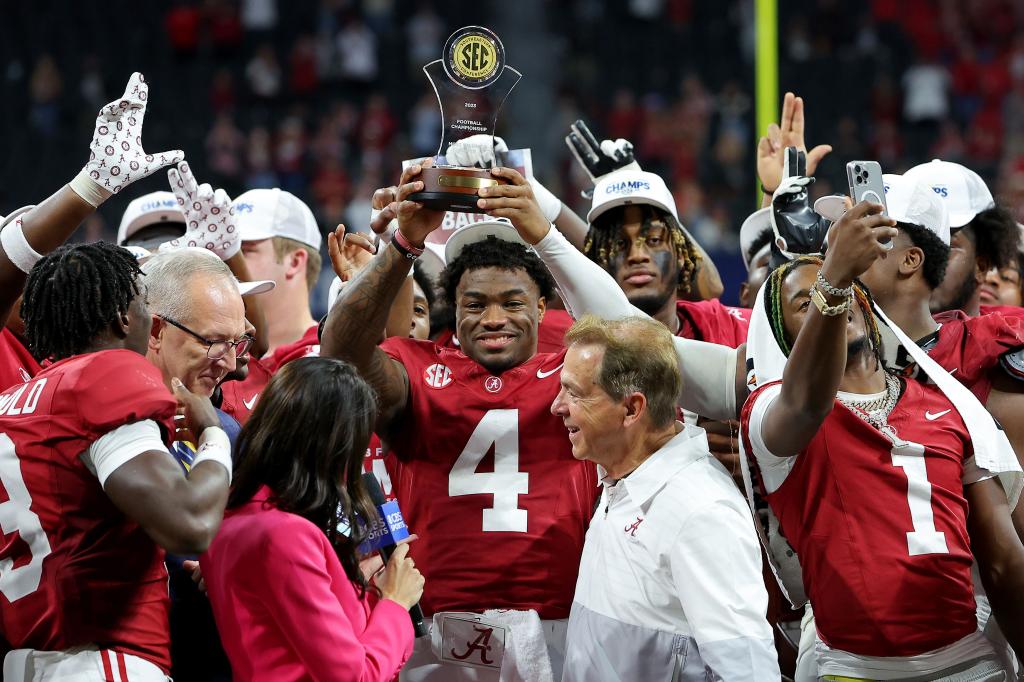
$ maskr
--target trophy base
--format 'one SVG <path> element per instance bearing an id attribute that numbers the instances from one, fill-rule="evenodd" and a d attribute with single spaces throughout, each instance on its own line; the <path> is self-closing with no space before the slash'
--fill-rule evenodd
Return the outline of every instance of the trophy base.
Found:
<path id="1" fill-rule="evenodd" d="M 453 166 L 424 167 L 419 179 L 424 183 L 424 190 L 409 195 L 409 200 L 418 202 L 431 209 L 468 213 L 485 213 L 476 204 L 479 188 L 509 183 L 505 180 L 493 177 L 489 169 L 472 168 Z"/>

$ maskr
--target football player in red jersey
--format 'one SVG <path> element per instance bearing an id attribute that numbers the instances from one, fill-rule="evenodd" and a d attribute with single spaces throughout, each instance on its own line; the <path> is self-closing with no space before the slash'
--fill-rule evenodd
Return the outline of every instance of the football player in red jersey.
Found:
<path id="1" fill-rule="evenodd" d="M 889 215 L 897 220 L 898 233 L 892 250 L 876 261 L 861 277 L 882 310 L 933 359 L 973 392 L 1001 423 L 1017 453 L 1024 457 L 1024 426 L 1019 418 L 1024 408 L 1024 319 L 995 311 L 971 318 L 961 309 L 932 314 L 928 303 L 942 282 L 951 250 L 948 210 L 928 186 L 910 177 L 886 174 L 884 178 Z M 886 364 L 909 375 L 916 375 L 917 368 L 900 346 L 887 347 Z M 1024 506 L 1014 510 L 1015 526 L 1024 538 Z"/>
<path id="2" fill-rule="evenodd" d="M 217 530 L 227 497 L 231 462 L 226 437 L 208 400 L 175 383 L 175 397 L 168 392 L 157 369 L 145 359 L 151 321 L 137 261 L 126 249 L 102 243 L 57 248 L 34 267 L 27 283 L 22 311 L 32 352 L 54 361 L 33 379 L 0 394 L 0 477 L 6 501 L 0 507 L 5 536 L 0 549 L 0 635 L 11 649 L 4 661 L 4 679 L 10 682 L 46 677 L 55 670 L 85 679 L 114 679 L 112 669 L 120 669 L 120 679 L 165 680 L 169 667 L 167 575 L 163 563 L 164 550 L 187 553 L 203 551 Z M 165 447 L 174 434 L 175 398 L 186 407 L 183 427 L 201 435 L 200 455 L 186 478 Z"/>
<path id="3" fill-rule="evenodd" d="M 494 239 L 468 244 L 447 267 L 445 294 L 454 298 L 461 350 L 396 336 L 378 347 L 392 299 L 405 281 L 417 248 L 440 223 L 444 212 L 429 210 L 405 198 L 422 188 L 417 164 L 404 171 L 398 197 L 399 232 L 360 275 L 345 286 L 324 327 L 323 354 L 350 360 L 378 392 L 380 407 L 376 430 L 403 466 L 398 496 L 409 525 L 420 537 L 410 552 L 428 580 L 422 606 L 444 630 L 472 633 L 472 626 L 443 612 L 501 609 L 536 612 L 553 651 L 560 655 L 586 524 L 597 495 L 595 467 L 573 459 L 564 425 L 548 411 L 559 389 L 560 355 L 536 355 L 537 325 L 554 285 L 543 264 L 522 245 L 511 225 L 505 227 L 507 241 Z M 459 640 L 455 657 L 444 651 L 440 660 L 431 654 L 429 640 L 421 640 L 405 674 L 412 679 L 459 679 L 473 668 L 457 666 L 466 644 Z M 502 660 L 497 646 L 491 656 L 495 680 Z M 488 616 L 484 624 L 502 631 L 502 621 Z M 534 203 L 528 218 L 546 222 Z M 556 676 L 561 664 L 552 660 Z"/>
<path id="4" fill-rule="evenodd" d="M 1024 585 L 1024 549 L 1013 529 L 1006 496 L 994 475 L 978 461 L 961 411 L 937 388 L 885 372 L 878 351 L 880 340 L 864 290 L 854 288 L 854 279 L 886 251 L 885 240 L 898 238 L 895 220 L 881 214 L 882 206 L 862 203 L 849 210 L 832 231 L 827 259 L 803 258 L 777 269 L 764 286 L 754 314 L 762 317 L 776 353 L 788 356 L 780 382 L 762 380 L 743 408 L 743 439 L 759 462 L 763 491 L 785 534 L 801 556 L 804 582 L 818 618 L 817 675 L 864 679 L 897 679 L 910 676 L 938 680 L 969 671 L 979 680 L 1004 680 L 1002 662 L 978 629 L 970 566 L 976 558 L 996 613 L 1010 641 L 1019 651 L 1024 644 L 1020 591 Z M 762 366 L 753 349 L 755 373 Z"/>

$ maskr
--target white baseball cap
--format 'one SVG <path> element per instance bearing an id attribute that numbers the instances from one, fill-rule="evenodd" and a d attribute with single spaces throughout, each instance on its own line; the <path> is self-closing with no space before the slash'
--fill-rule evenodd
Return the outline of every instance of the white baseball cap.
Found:
<path id="1" fill-rule="evenodd" d="M 994 206 L 994 201 L 991 193 L 982 179 L 977 173 L 959 164 L 936 159 L 928 163 L 921 164 L 906 171 L 903 177 L 918 181 L 930 187 L 946 204 L 951 229 L 958 229 L 968 224 L 979 213 Z"/>
<path id="2" fill-rule="evenodd" d="M 449 264 L 458 257 L 464 248 L 470 244 L 482 241 L 492 237 L 503 241 L 520 244 L 529 247 L 509 221 L 505 219 L 494 219 L 471 224 L 456 230 L 449 238 L 445 244 L 444 251 L 444 261 Z"/>
<path id="3" fill-rule="evenodd" d="M 140 196 L 129 203 L 122 217 L 117 234 L 117 244 L 122 245 L 141 229 L 160 223 L 182 223 L 181 234 L 185 232 L 185 217 L 180 209 L 174 194 L 168 191 L 157 191 Z"/>
<path id="4" fill-rule="evenodd" d="M 235 210 L 236 223 L 240 231 L 241 241 L 254 241 L 277 237 L 288 238 L 305 244 L 318 251 L 321 247 L 322 238 L 313 214 L 307 205 L 289 192 L 276 188 L 250 190 L 237 197 L 232 204 Z"/>
<path id="5" fill-rule="evenodd" d="M 771 222 L 771 207 L 766 207 L 756 211 L 746 218 L 741 226 L 740 235 L 741 255 L 746 268 L 749 272 L 752 262 L 760 256 L 760 251 L 756 254 L 750 254 L 750 250 L 754 243 L 763 233 L 772 231 Z M 770 248 L 771 238 L 766 245 Z"/>
<path id="6" fill-rule="evenodd" d="M 921 226 L 933 232 L 948 246 L 950 242 L 950 223 L 947 205 L 931 187 L 906 175 L 883 174 L 882 178 L 885 191 L 885 201 L 888 215 L 899 222 Z"/>
<path id="7" fill-rule="evenodd" d="M 678 214 L 674 200 L 663 179 L 654 173 L 633 169 L 624 169 L 607 174 L 599 179 L 594 187 L 592 205 L 587 217 L 588 222 L 592 223 L 602 214 L 615 207 L 626 205 L 652 205 L 669 213 L 678 220 Z"/>

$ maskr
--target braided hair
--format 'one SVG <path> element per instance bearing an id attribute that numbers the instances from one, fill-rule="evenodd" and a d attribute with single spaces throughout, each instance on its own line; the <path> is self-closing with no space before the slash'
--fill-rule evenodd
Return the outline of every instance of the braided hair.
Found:
<path id="1" fill-rule="evenodd" d="M 28 276 L 20 312 L 24 322 L 29 349 L 37 359 L 59 360 L 87 351 L 100 333 L 117 325 L 121 316 L 126 314 L 132 301 L 140 292 L 136 279 L 141 272 L 136 258 L 124 248 L 103 241 L 94 243 L 62 246 L 42 258 L 32 269 Z"/>
<path id="2" fill-rule="evenodd" d="M 686 294 L 690 292 L 693 284 L 693 279 L 701 258 L 694 245 L 684 231 L 680 222 L 672 214 L 650 205 L 640 205 L 642 212 L 642 223 L 641 234 L 646 234 L 657 221 L 665 224 L 668 242 L 673 249 L 680 267 L 678 286 L 679 293 Z M 623 250 L 619 243 L 619 234 L 623 224 L 624 212 L 619 210 L 611 210 L 596 218 L 588 231 L 584 246 L 584 253 L 592 260 L 608 271 L 611 261 Z"/>
<path id="3" fill-rule="evenodd" d="M 764 301 L 769 322 L 776 341 L 785 356 L 789 357 L 795 339 L 790 339 L 785 328 L 782 306 L 782 287 L 787 277 L 798 268 L 807 265 L 814 265 L 820 268 L 824 260 L 818 256 L 802 256 L 784 263 L 771 272 L 766 281 Z M 869 290 L 858 280 L 854 280 L 853 287 L 854 300 L 863 313 L 872 350 L 880 365 L 884 364 L 881 355 L 881 337 L 872 308 L 872 301 Z"/>

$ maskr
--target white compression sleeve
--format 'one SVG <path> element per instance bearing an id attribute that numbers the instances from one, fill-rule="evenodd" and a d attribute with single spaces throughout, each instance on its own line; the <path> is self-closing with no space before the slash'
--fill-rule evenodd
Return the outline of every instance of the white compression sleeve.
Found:
<path id="1" fill-rule="evenodd" d="M 558 230 L 552 228 L 544 238 L 533 247 L 556 281 L 568 312 L 575 320 L 586 314 L 592 314 L 608 319 L 647 315 L 629 303 L 624 293 L 607 272 L 570 244 Z M 736 412 L 735 377 L 737 357 L 736 350 L 720 345 L 675 337 L 674 341 L 683 379 L 683 391 L 679 398 L 679 405 L 704 417 L 715 419 L 734 419 Z"/>

